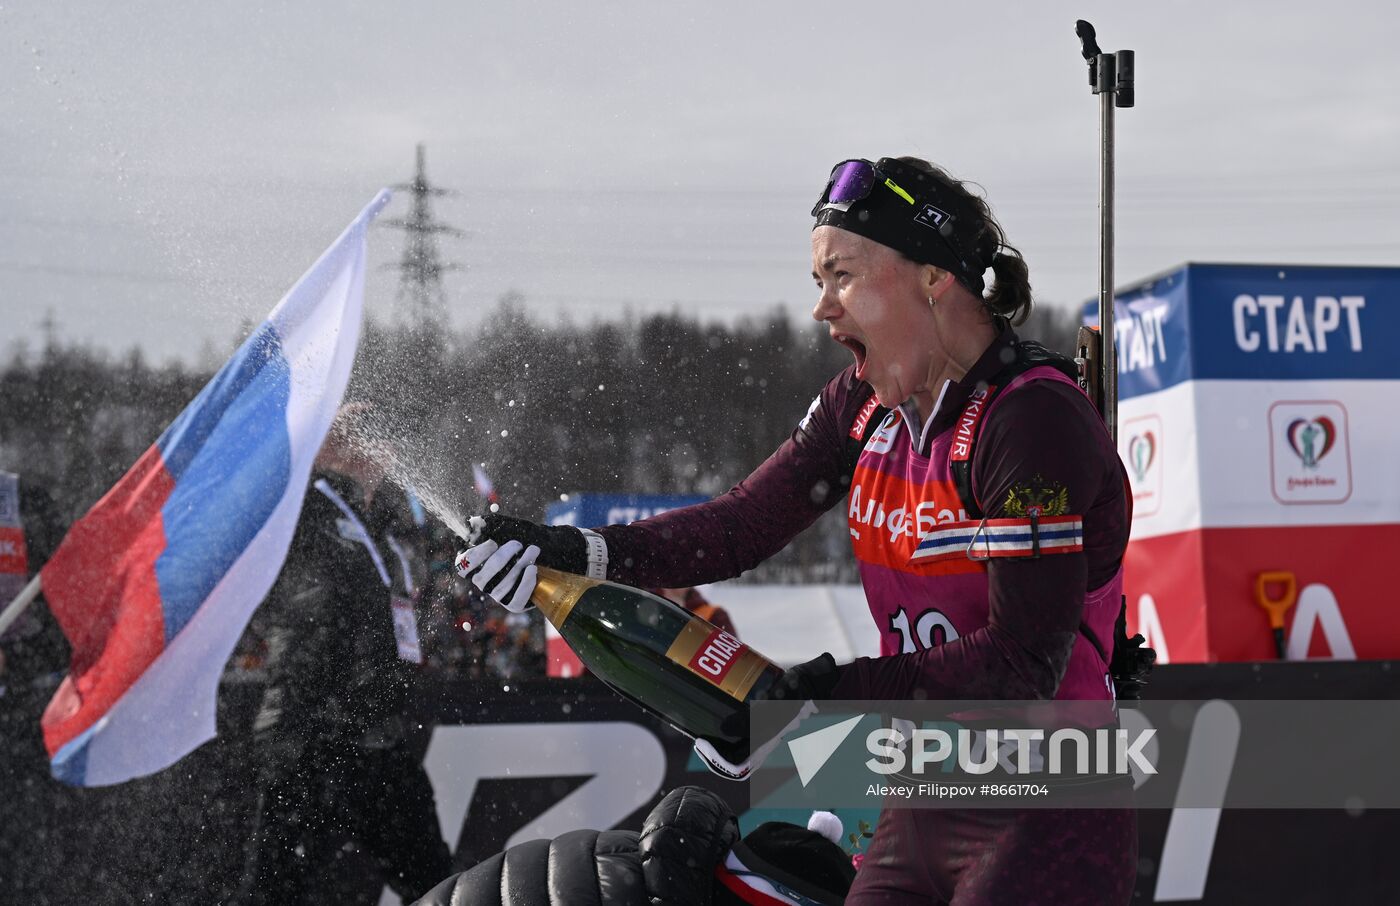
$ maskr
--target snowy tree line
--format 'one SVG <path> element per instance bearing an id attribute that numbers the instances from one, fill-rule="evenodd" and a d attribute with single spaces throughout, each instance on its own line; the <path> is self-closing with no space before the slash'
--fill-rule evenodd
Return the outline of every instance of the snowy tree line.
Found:
<path id="1" fill-rule="evenodd" d="M 473 492 L 471 464 L 481 464 L 494 481 L 504 511 L 535 519 L 561 494 L 579 492 L 719 494 L 746 475 L 788 436 L 823 383 L 849 363 L 849 353 L 829 341 L 821 324 L 796 323 L 778 309 L 726 325 L 675 313 L 581 324 L 541 317 L 517 297 L 506 297 L 472 331 L 452 332 L 368 324 L 348 396 L 374 403 L 371 441 L 389 443 L 402 467 L 394 477 L 409 480 L 459 514 L 478 512 L 487 504 Z M 0 467 L 47 488 L 64 518 L 76 518 L 116 481 L 208 380 L 209 370 L 181 364 L 153 366 L 136 349 L 120 358 L 51 338 L 40 351 L 11 348 L 0 374 Z M 767 581 L 828 581 L 854 578 L 839 507 L 755 577 Z M 1020 332 L 1068 352 L 1076 322 L 1072 313 L 1046 307 Z"/>

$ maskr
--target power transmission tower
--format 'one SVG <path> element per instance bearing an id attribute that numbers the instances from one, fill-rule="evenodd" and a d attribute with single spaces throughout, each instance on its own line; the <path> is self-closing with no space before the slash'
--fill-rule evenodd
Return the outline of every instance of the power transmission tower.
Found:
<path id="1" fill-rule="evenodd" d="M 393 189 L 412 192 L 412 206 L 408 217 L 382 220 L 383 225 L 406 230 L 407 239 L 401 261 L 385 267 L 401 271 L 398 298 L 401 311 L 405 311 L 414 330 L 438 331 L 446 324 L 446 305 L 442 285 L 442 273 L 460 269 L 460 265 L 440 260 L 435 237 L 442 235 L 462 237 L 463 231 L 435 221 L 430 206 L 429 198 L 456 195 L 454 191 L 431 185 L 426 175 L 424 143 L 416 145 L 416 171 L 413 182 L 395 185 Z"/>
<path id="2" fill-rule="evenodd" d="M 39 322 L 44 338 L 44 355 L 46 359 L 51 359 L 57 355 L 59 348 L 59 323 L 55 318 L 53 310 L 51 306 L 46 311 L 44 318 Z"/>

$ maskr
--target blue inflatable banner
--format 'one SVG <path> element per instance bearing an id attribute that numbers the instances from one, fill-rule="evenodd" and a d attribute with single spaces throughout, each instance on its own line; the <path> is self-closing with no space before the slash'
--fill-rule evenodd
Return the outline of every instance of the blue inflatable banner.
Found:
<path id="1" fill-rule="evenodd" d="M 702 502 L 709 498 L 701 495 L 643 495 L 575 493 L 567 495 L 567 499 L 551 504 L 546 510 L 546 522 L 551 525 L 570 525 L 586 527 L 628 523 L 657 515 L 664 512 Z"/>
<path id="2" fill-rule="evenodd" d="M 1400 268 L 1317 266 L 1199 264 L 1192 263 L 1134 286 L 1118 295 L 1115 312 L 1120 398 L 1126 399 L 1168 388 L 1187 380 L 1297 380 L 1394 379 L 1400 376 L 1400 360 L 1385 341 L 1400 338 Z M 1085 324 L 1097 324 L 1097 303 L 1085 306 Z"/>

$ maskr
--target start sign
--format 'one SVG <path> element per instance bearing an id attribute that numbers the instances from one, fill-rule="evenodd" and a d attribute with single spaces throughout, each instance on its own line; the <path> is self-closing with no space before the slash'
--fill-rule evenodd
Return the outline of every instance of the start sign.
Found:
<path id="1" fill-rule="evenodd" d="M 1400 546 L 1400 483 L 1395 480 L 1400 441 L 1393 417 L 1400 379 L 1400 268 L 1372 268 L 1189 264 L 1119 293 L 1115 316 L 1120 396 L 1119 449 L 1131 485 L 1135 517 L 1124 571 L 1130 619 L 1170 662 L 1277 658 L 1271 614 L 1255 592 L 1261 575 L 1291 575 L 1297 590 L 1284 613 L 1285 651 L 1289 657 L 1386 658 L 1400 655 L 1400 624 L 1384 610 L 1391 593 L 1386 552 Z M 1096 322 L 1095 306 L 1088 306 L 1085 321 Z"/>

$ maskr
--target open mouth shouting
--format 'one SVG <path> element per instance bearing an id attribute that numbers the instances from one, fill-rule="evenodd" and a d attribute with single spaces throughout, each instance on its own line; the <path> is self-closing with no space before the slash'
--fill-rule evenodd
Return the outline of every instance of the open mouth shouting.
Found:
<path id="1" fill-rule="evenodd" d="M 865 344 L 860 340 L 852 336 L 833 332 L 831 335 L 834 340 L 851 351 L 855 357 L 856 367 L 856 377 L 859 381 L 864 379 L 867 362 L 867 350 Z"/>

